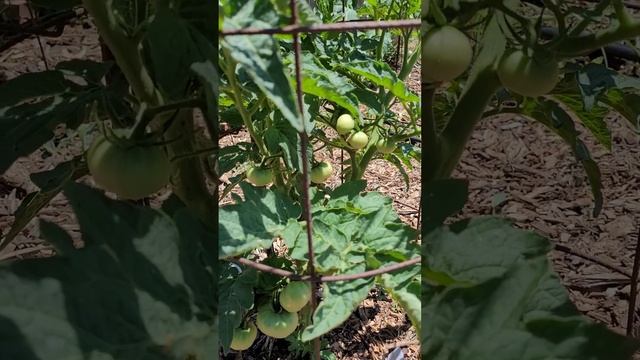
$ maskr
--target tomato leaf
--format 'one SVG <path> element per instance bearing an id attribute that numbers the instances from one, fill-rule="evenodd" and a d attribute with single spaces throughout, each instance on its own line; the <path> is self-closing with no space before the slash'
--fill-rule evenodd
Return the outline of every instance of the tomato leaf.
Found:
<path id="1" fill-rule="evenodd" d="M 237 167 L 239 165 L 248 162 L 252 147 L 252 144 L 247 142 L 240 142 L 234 145 L 227 146 L 220 148 L 217 159 L 219 166 L 218 172 L 221 175 L 230 171 Z"/>
<path id="2" fill-rule="evenodd" d="M 568 107 L 572 113 L 576 115 L 599 143 L 603 145 L 609 150 L 611 150 L 611 133 L 605 121 L 604 121 L 610 110 L 606 107 L 596 104 L 592 106 L 590 110 L 587 111 L 583 106 L 582 99 L 579 95 L 555 95 L 554 98 Z"/>
<path id="3" fill-rule="evenodd" d="M 352 313 L 368 295 L 374 283 L 372 278 L 367 279 L 360 279 L 348 281 L 332 282 L 323 284 L 323 298 L 313 315 L 313 323 L 304 329 L 301 336 L 301 340 L 306 342 L 325 334 L 337 327 L 347 320 Z M 364 264 L 353 267 L 349 273 L 357 273 L 365 270 Z"/>
<path id="4" fill-rule="evenodd" d="M 333 192 L 328 200 L 320 196 L 314 198 L 313 209 L 314 224 L 313 229 L 314 249 L 316 256 L 315 266 L 319 273 L 344 274 L 355 273 L 366 270 L 368 266 L 378 267 L 385 266 L 410 258 L 417 250 L 417 246 L 411 242 L 416 238 L 416 231 L 401 221 L 393 209 L 391 199 L 375 192 L 361 193 L 365 185 L 363 181 L 345 183 Z M 370 278 L 347 282 L 329 283 L 324 285 L 324 298 L 315 312 L 312 325 L 303 331 L 302 340 L 307 341 L 323 334 L 340 325 L 367 295 L 372 284 Z M 403 277 L 392 274 L 381 280 L 386 286 L 412 314 L 412 319 L 419 328 L 419 300 L 416 304 L 416 285 L 412 285 Z M 281 235 L 291 252 L 290 256 L 294 259 L 306 261 L 308 248 L 305 228 L 302 223 L 291 219 Z"/>
<path id="5" fill-rule="evenodd" d="M 584 101 L 586 111 L 590 111 L 592 107 L 596 105 L 599 98 L 610 89 L 640 89 L 640 80 L 630 76 L 623 75 L 600 64 L 592 64 L 586 65 L 578 70 L 575 74 L 575 78 Z"/>
<path id="6" fill-rule="evenodd" d="M 356 96 L 352 93 L 354 86 L 349 83 L 348 79 L 338 74 L 323 67 L 315 57 L 309 54 L 304 54 L 303 59 L 303 75 L 302 88 L 304 92 L 332 102 L 346 109 L 355 117 L 359 117 L 358 100 Z"/>
<path id="7" fill-rule="evenodd" d="M 377 280 L 384 288 L 387 293 L 402 307 L 416 329 L 416 333 L 420 334 L 421 328 L 421 308 L 422 310 L 421 291 L 420 266 L 411 266 L 409 268 L 379 276 Z"/>
<path id="8" fill-rule="evenodd" d="M 249 76 L 266 96 L 273 102 L 283 115 L 298 132 L 303 131 L 311 132 L 310 128 L 304 129 L 294 96 L 293 90 L 285 73 L 283 64 L 278 53 L 279 49 L 274 39 L 268 35 L 257 35 L 249 36 L 242 35 L 226 37 L 221 41 L 222 46 L 227 49 L 233 58 Z M 225 26 L 229 25 L 232 28 L 239 28 L 239 17 L 243 15 L 239 12 L 236 16 L 225 20 Z M 257 20 L 255 26 L 265 25 L 262 21 Z M 246 6 L 250 6 L 254 2 L 249 2 Z"/>
<path id="9" fill-rule="evenodd" d="M 38 213 L 43 208 L 56 196 L 60 193 L 68 181 L 76 180 L 88 174 L 88 170 L 81 157 L 77 157 L 72 160 L 59 164 L 52 170 L 31 174 L 31 179 L 41 190 L 29 194 L 21 203 L 14 215 L 15 219 L 9 231 L 0 242 L 0 247 L 11 242 L 31 221 Z"/>
<path id="10" fill-rule="evenodd" d="M 347 273 L 356 264 L 365 262 L 364 253 L 381 254 L 392 251 L 404 260 L 415 254 L 416 248 L 412 242 L 417 236 L 417 232 L 409 226 L 403 223 L 393 209 L 391 199 L 376 192 L 368 192 L 363 194 L 353 193 L 342 196 L 331 194 L 331 199 L 322 205 L 323 198 L 313 205 L 313 225 L 314 250 L 317 255 L 315 265 L 320 273 Z M 306 238 L 306 231 L 302 225 L 295 221 L 290 221 L 286 228 L 281 234 L 289 249 L 293 249 L 291 255 L 294 259 L 307 260 L 308 245 Z"/>
<path id="11" fill-rule="evenodd" d="M 420 98 L 409 90 L 402 81 L 399 80 L 397 75 L 388 64 L 382 62 L 370 60 L 364 60 L 362 61 L 352 61 L 346 64 L 339 64 L 338 67 L 342 67 L 370 81 L 379 86 L 381 86 L 388 90 L 399 99 L 406 101 L 411 101 L 415 102 L 420 101 Z"/>
<path id="12" fill-rule="evenodd" d="M 204 64 L 210 64 L 209 68 L 216 68 L 212 63 L 215 58 L 215 51 L 211 43 L 185 19 L 181 17 L 179 13 L 162 6 L 156 13 L 145 35 L 146 46 L 150 55 L 149 61 L 152 66 L 153 76 L 162 91 L 171 99 L 183 99 L 189 91 L 188 84 L 193 77 L 192 64 L 199 64 L 194 71 L 201 74 L 206 70 L 202 68 Z M 211 24 L 215 21 L 215 17 L 211 17 Z"/>
<path id="13" fill-rule="evenodd" d="M 270 246 L 273 240 L 285 227 L 290 218 L 299 218 L 301 211 L 300 205 L 289 199 L 286 195 L 263 188 L 256 188 L 244 182 L 240 184 L 245 199 L 234 204 L 220 207 L 219 212 L 219 257 L 223 258 L 240 255 L 257 248 Z"/>
<path id="14" fill-rule="evenodd" d="M 640 348 L 640 342 L 616 334 L 582 316 L 571 302 L 566 291 L 552 270 L 546 257 L 550 247 L 549 241 L 534 233 L 515 229 L 505 220 L 494 218 L 474 218 L 436 229 L 424 237 L 423 266 L 433 272 L 442 274 L 455 281 L 445 284 L 423 283 L 423 304 L 422 359 L 429 359 L 485 359 L 507 360 L 516 359 L 529 360 L 545 358 L 618 360 L 629 359 L 636 349 Z"/>
<path id="15" fill-rule="evenodd" d="M 84 121 L 90 104 L 97 102 L 101 104 L 122 103 L 122 97 L 111 91 L 95 80 L 103 77 L 111 65 L 101 64 L 89 61 L 75 61 L 59 63 L 55 69 L 38 73 L 30 73 L 19 76 L 0 85 L 0 172 L 5 172 L 18 157 L 29 155 L 54 137 L 52 129 L 61 124 L 65 124 L 70 128 L 75 128 Z"/>
<path id="16" fill-rule="evenodd" d="M 47 222 L 41 222 L 42 235 L 57 248 L 60 255 L 52 258 L 28 260 L 6 264 L 0 268 L 0 283 L 4 289 L 0 295 L 0 321 L 4 326 L 0 326 L 0 342 L 5 356 L 17 359 L 143 359 L 152 360 L 194 357 L 201 359 L 216 359 L 210 350 L 217 347 L 217 327 L 214 320 L 216 296 L 213 279 L 211 256 L 202 256 L 214 235 L 184 210 L 174 219 L 154 210 L 108 199 L 99 192 L 77 183 L 65 187 L 65 193 L 78 217 L 85 245 L 82 249 L 74 249 L 70 236 L 58 226 Z"/>
<path id="17" fill-rule="evenodd" d="M 594 199 L 594 207 L 593 212 L 594 216 L 598 215 L 602 208 L 603 200 L 601 176 L 599 168 L 597 164 L 591 157 L 589 150 L 579 137 L 579 134 L 571 117 L 555 101 L 544 99 L 532 99 L 528 98 L 522 103 L 521 113 L 542 123 L 561 137 L 572 149 L 577 159 L 583 166 L 588 177 Z"/>
<path id="18" fill-rule="evenodd" d="M 640 131 L 640 95 L 632 92 L 619 89 L 611 89 L 601 100 L 603 103 L 612 108 L 625 118 L 637 132 Z"/>
<path id="19" fill-rule="evenodd" d="M 228 352 L 233 336 L 233 330 L 240 326 L 244 315 L 253 305 L 254 294 L 253 289 L 257 282 L 257 275 L 256 270 L 240 268 L 239 266 L 228 263 L 220 262 L 219 267 L 222 271 L 219 279 L 220 299 L 219 315 L 220 321 L 220 326 L 219 330 L 220 338 L 220 345 Z M 238 270 L 242 271 L 240 274 Z"/>
<path id="20" fill-rule="evenodd" d="M 271 126 L 266 129 L 264 136 L 265 142 L 270 152 L 275 154 L 279 152 L 283 152 L 283 159 L 285 160 L 287 168 L 302 171 L 302 165 L 300 140 L 297 132 L 283 116 L 280 111 L 276 111 Z M 310 160 L 313 155 L 313 149 L 310 145 L 307 149 L 308 157 Z"/>

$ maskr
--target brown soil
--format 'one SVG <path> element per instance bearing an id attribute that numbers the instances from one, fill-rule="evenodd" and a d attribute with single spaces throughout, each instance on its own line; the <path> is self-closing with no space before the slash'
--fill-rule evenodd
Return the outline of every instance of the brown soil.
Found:
<path id="1" fill-rule="evenodd" d="M 601 216 L 592 217 L 593 201 L 585 174 L 566 144 L 542 125 L 524 119 L 504 117 L 483 122 L 474 134 L 455 176 L 470 179 L 470 200 L 463 212 L 463 216 L 496 214 L 513 219 L 517 226 L 535 231 L 547 237 L 555 244 L 561 244 L 582 253 L 594 256 L 631 272 L 640 217 L 640 162 L 639 137 L 626 120 L 614 116 L 608 119 L 612 132 L 613 150 L 609 152 L 590 137 L 587 130 L 580 128 L 581 134 L 601 169 L 605 201 Z M 594 263 L 555 249 L 550 255 L 554 268 L 559 274 L 577 308 L 591 318 L 607 325 L 622 334 L 626 328 L 630 282 L 623 276 Z"/>

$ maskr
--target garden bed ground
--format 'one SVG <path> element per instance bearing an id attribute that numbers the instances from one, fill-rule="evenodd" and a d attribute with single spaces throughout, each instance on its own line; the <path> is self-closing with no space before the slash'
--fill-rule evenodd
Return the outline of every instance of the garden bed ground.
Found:
<path id="1" fill-rule="evenodd" d="M 605 200 L 601 215 L 596 218 L 592 217 L 593 201 L 585 174 L 566 144 L 542 125 L 523 119 L 510 117 L 485 121 L 474 134 L 455 176 L 470 179 L 470 200 L 463 212 L 463 217 L 494 214 L 512 218 L 517 226 L 532 230 L 550 239 L 553 244 L 560 244 L 578 252 L 596 257 L 631 272 L 640 219 L 640 137 L 626 120 L 618 118 L 609 119 L 612 135 L 612 148 L 611 153 L 594 142 L 584 128 L 579 129 L 594 158 L 600 166 Z M 630 282 L 626 277 L 595 263 L 555 249 L 551 254 L 554 268 L 559 274 L 577 308 L 591 318 L 608 326 L 619 333 L 624 333 L 626 328 Z"/>

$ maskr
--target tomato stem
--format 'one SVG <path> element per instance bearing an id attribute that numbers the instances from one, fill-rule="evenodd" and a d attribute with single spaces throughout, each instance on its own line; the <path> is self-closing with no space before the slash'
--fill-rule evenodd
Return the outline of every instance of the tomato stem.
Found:
<path id="1" fill-rule="evenodd" d="M 227 58 L 226 66 L 224 71 L 228 81 L 231 86 L 231 90 L 230 94 L 234 101 L 234 103 L 242 118 L 245 126 L 251 137 L 258 147 L 260 152 L 264 155 L 268 155 L 269 153 L 262 139 L 257 134 L 250 115 L 243 103 L 241 98 L 242 90 L 236 80 L 235 75 L 237 64 L 230 54 L 229 50 L 223 47 L 224 56 Z"/>
<path id="2" fill-rule="evenodd" d="M 119 24 L 117 20 L 114 16 L 113 5 L 113 1 L 95 0 L 83 0 L 83 4 L 85 8 L 92 16 L 95 24 L 103 40 L 113 54 L 116 61 L 136 96 L 143 101 L 154 105 L 158 105 L 162 103 L 162 97 L 155 87 L 152 79 L 143 62 L 139 49 L 139 44 L 133 39 L 129 37 Z"/>

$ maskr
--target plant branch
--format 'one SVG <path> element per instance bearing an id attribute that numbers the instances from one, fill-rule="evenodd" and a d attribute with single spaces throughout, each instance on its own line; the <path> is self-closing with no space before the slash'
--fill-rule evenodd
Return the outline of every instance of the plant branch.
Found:
<path id="1" fill-rule="evenodd" d="M 425 148 L 426 156 L 426 160 L 424 166 L 424 170 L 427 174 L 436 172 L 441 160 L 440 148 L 441 144 L 437 130 L 437 122 L 435 117 L 434 108 L 436 87 L 423 84 L 423 90 L 424 108 L 423 113 L 425 124 L 422 136 L 422 143 Z"/>
<path id="2" fill-rule="evenodd" d="M 231 56 L 229 51 L 223 47 L 224 54 L 227 59 L 227 65 L 224 70 L 226 76 L 231 87 L 231 92 L 229 95 L 234 99 L 234 103 L 240 114 L 243 120 L 243 122 L 252 139 L 257 145 L 262 154 L 267 155 L 268 153 L 267 149 L 263 141 L 257 134 L 253 125 L 251 117 L 244 105 L 241 96 L 241 89 L 235 78 L 236 63 Z"/>
<path id="3" fill-rule="evenodd" d="M 580 35 L 588 26 L 588 25 L 592 23 L 592 18 L 588 15 L 583 18 L 581 22 L 572 29 L 568 34 L 568 36 L 572 37 Z M 596 6 L 591 13 L 596 14 L 601 14 L 610 4 L 610 0 L 601 0 Z"/>
<path id="4" fill-rule="evenodd" d="M 405 261 L 373 270 L 366 271 L 361 273 L 353 274 L 332 275 L 316 277 L 314 279 L 309 275 L 301 275 L 285 270 L 260 263 L 244 258 L 237 258 L 231 259 L 231 261 L 253 268 L 257 270 L 276 275 L 289 278 L 298 281 L 314 281 L 319 283 L 328 282 L 347 281 L 372 277 L 375 276 L 400 270 L 421 263 L 421 257 L 418 257 Z"/>
<path id="5" fill-rule="evenodd" d="M 555 244 L 553 249 L 573 255 L 592 262 L 630 278 L 633 275 L 620 267 L 603 260 L 596 257 L 573 249 L 567 246 L 559 244 Z"/>
<path id="6" fill-rule="evenodd" d="M 201 99 L 197 98 L 191 98 L 183 100 L 154 107 L 147 107 L 145 103 L 143 103 L 138 114 L 132 135 L 133 139 L 145 133 L 147 127 L 156 116 L 163 113 L 183 108 L 188 108 L 203 107 L 204 105 Z"/>
<path id="7" fill-rule="evenodd" d="M 171 181 L 174 192 L 198 217 L 203 223 L 211 229 L 216 229 L 217 200 L 209 191 L 206 181 L 206 176 L 203 163 L 199 157 L 192 157 L 191 159 L 175 162 Z M 178 113 L 174 122 L 167 131 L 167 136 L 177 138 L 181 136 L 181 139 L 167 146 L 168 154 L 170 158 L 183 158 L 186 154 L 192 155 L 198 151 L 194 148 L 194 132 L 193 109 L 181 109 Z"/>
<path id="8" fill-rule="evenodd" d="M 144 102 L 146 102 L 153 106 L 161 105 L 163 101 L 161 96 L 155 87 L 152 78 L 145 67 L 137 44 L 133 39 L 129 38 L 124 30 L 119 26 L 118 22 L 113 15 L 113 0 L 83 0 L 83 5 L 92 16 L 95 24 L 104 42 L 108 46 L 118 65 L 131 87 L 136 96 Z"/>
<path id="9" fill-rule="evenodd" d="M 442 178 L 448 178 L 455 168 L 460 160 L 473 131 L 478 122 L 482 119 L 482 115 L 487 107 L 496 91 L 502 86 L 494 70 L 490 65 L 478 72 L 477 76 L 461 97 L 445 129 L 441 135 L 440 158 L 444 161 L 436 171 L 431 174 L 426 174 L 430 177 L 426 181 Z"/>
<path id="10" fill-rule="evenodd" d="M 544 2 L 545 6 L 549 8 L 554 15 L 558 24 L 558 29 L 561 37 L 562 36 L 566 35 L 566 26 L 565 15 L 563 14 L 561 9 L 559 5 L 553 0 L 544 0 Z"/>
<path id="11" fill-rule="evenodd" d="M 603 47 L 608 44 L 640 36 L 640 21 L 636 20 L 632 20 L 628 25 L 624 25 L 620 24 L 616 26 L 594 33 L 590 33 L 573 37 L 568 37 L 557 43 L 555 47 L 558 55 L 565 57 L 570 57 L 581 56 Z"/>
<path id="12" fill-rule="evenodd" d="M 625 4 L 623 0 L 613 0 L 613 4 L 616 15 L 617 18 L 621 25 L 626 26 L 630 25 L 633 21 L 625 6 Z"/>
<path id="13" fill-rule="evenodd" d="M 636 247 L 634 257 L 630 288 L 627 325 L 626 332 L 627 336 L 633 336 L 634 330 L 634 324 L 636 309 L 637 290 L 638 282 L 638 277 L 640 270 L 640 228 L 638 234 L 636 241 Z"/>

